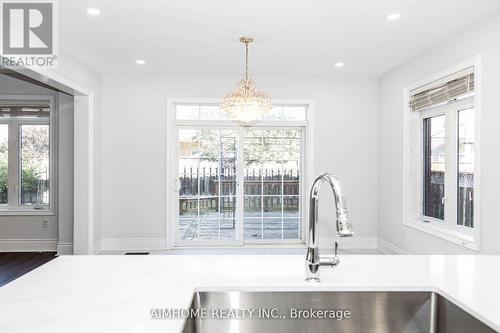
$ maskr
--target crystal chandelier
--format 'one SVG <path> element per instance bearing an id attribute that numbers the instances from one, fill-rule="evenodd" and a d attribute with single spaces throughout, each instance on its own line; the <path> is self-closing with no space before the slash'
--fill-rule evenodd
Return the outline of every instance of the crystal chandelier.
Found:
<path id="1" fill-rule="evenodd" d="M 256 86 L 254 81 L 248 77 L 248 57 L 249 43 L 253 42 L 253 38 L 249 37 L 241 37 L 239 41 L 245 44 L 246 57 L 245 64 L 245 78 L 241 80 L 237 88 L 225 96 L 221 104 L 222 109 L 229 114 L 230 118 L 241 122 L 246 123 L 262 120 L 264 114 L 272 109 L 272 105 L 271 98 L 264 92 L 256 90 Z"/>

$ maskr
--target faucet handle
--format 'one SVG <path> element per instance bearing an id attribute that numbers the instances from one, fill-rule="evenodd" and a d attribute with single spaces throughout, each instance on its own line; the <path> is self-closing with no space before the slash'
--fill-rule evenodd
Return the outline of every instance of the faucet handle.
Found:
<path id="1" fill-rule="evenodd" d="M 339 262 L 339 257 L 330 255 L 320 256 L 319 266 L 327 266 L 332 267 L 336 266 Z"/>
<path id="2" fill-rule="evenodd" d="M 339 242 L 335 241 L 334 246 L 334 255 L 332 260 L 333 262 L 333 266 L 337 265 L 338 263 L 339 265 L 338 248 L 338 243 Z"/>
<path id="3" fill-rule="evenodd" d="M 320 266 L 328 266 L 333 267 L 339 264 L 339 258 L 337 253 L 338 249 L 338 243 L 336 240 L 334 243 L 334 253 L 335 254 L 331 255 L 320 256 Z"/>

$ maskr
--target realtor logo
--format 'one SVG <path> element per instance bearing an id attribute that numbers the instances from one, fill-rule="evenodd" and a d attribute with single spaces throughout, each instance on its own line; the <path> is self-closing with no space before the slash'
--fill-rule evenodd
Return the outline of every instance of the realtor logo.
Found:
<path id="1" fill-rule="evenodd" d="M 26 2 L 6 1 L 2 2 L 2 22 L 1 26 L 2 30 L 1 37 L 2 35 L 2 65 L 10 66 L 35 67 L 43 67 L 45 66 L 54 67 L 55 56 L 54 37 L 55 24 L 54 5 L 53 1 L 42 1 L 40 2 Z"/>
<path id="2" fill-rule="evenodd" d="M 3 3 L 3 54 L 53 54 L 53 3 Z"/>

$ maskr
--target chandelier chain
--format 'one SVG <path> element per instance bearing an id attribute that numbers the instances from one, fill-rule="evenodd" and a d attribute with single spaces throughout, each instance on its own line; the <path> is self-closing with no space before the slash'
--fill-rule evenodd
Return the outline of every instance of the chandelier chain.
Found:
<path id="1" fill-rule="evenodd" d="M 248 66 L 249 50 L 249 45 L 248 47 L 249 42 L 247 40 L 245 43 L 246 52 L 245 69 L 245 80 L 248 81 Z"/>

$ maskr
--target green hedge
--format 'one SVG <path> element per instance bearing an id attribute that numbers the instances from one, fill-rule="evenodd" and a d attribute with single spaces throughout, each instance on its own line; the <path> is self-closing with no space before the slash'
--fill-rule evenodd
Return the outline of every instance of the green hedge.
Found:
<path id="1" fill-rule="evenodd" d="M 42 181 L 37 170 L 33 167 L 24 168 L 22 172 L 22 188 L 23 192 L 36 192 L 38 189 L 38 185 L 40 181 Z M 8 183 L 8 167 L 4 164 L 0 164 L 0 193 L 7 193 Z"/>

